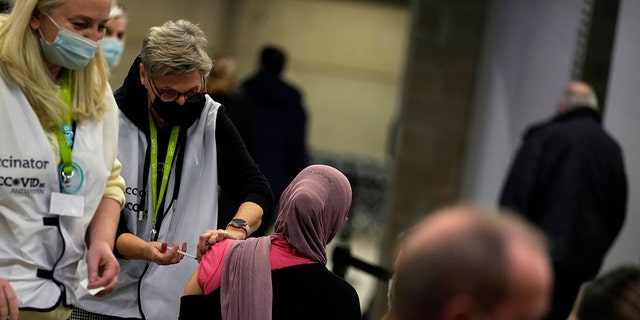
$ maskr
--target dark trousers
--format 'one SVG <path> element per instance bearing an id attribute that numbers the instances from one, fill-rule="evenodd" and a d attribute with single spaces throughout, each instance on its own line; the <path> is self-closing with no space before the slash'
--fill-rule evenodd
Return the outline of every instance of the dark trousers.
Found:
<path id="1" fill-rule="evenodd" d="M 553 267 L 554 275 L 554 284 L 550 309 L 545 319 L 548 320 L 566 320 L 569 315 L 580 290 L 581 284 L 591 279 L 582 275 L 576 270 L 560 265 L 554 263 Z"/>

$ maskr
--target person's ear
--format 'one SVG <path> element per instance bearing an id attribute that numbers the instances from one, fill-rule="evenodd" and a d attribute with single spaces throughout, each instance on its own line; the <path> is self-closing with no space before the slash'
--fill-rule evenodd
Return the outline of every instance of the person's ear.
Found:
<path id="1" fill-rule="evenodd" d="M 558 108 L 557 106 L 558 113 L 562 113 L 561 114 L 566 112 L 567 110 L 567 104 L 563 102 L 559 103 L 558 104 Z"/>
<path id="2" fill-rule="evenodd" d="M 32 30 L 38 30 L 40 27 L 41 22 L 42 14 L 38 8 L 35 8 L 32 13 L 31 17 L 29 21 L 29 26 L 30 26 Z"/>
<path id="3" fill-rule="evenodd" d="M 478 307 L 476 301 L 472 297 L 467 294 L 459 294 L 449 299 L 442 307 L 439 319 L 446 320 L 473 320 L 477 319 Z"/>
<path id="4" fill-rule="evenodd" d="M 146 82 L 146 76 L 143 64 L 141 62 L 139 65 L 139 72 L 140 80 L 143 86 Z"/>

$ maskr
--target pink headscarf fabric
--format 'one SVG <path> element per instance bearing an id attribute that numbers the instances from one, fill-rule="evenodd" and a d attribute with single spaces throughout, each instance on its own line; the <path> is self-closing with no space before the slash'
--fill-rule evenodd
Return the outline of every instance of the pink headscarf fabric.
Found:
<path id="1" fill-rule="evenodd" d="M 324 165 L 312 165 L 302 170 L 283 192 L 280 201 L 280 209 L 275 225 L 275 233 L 283 236 L 288 243 L 301 255 L 324 264 L 327 262 L 326 246 L 338 232 L 346 221 L 352 198 L 352 190 L 347 178 L 337 169 Z M 231 319 L 271 319 L 272 293 L 270 259 L 270 236 L 232 242 L 224 262 L 221 287 L 222 318 L 226 320 Z"/>
<path id="2" fill-rule="evenodd" d="M 274 230 L 276 234 L 281 234 L 296 251 L 302 255 L 322 263 L 326 265 L 327 259 L 325 248 L 345 223 L 352 199 L 352 191 L 348 179 L 339 171 L 329 166 L 323 165 L 313 165 L 302 170 L 283 192 L 280 201 L 280 209 Z"/>
<path id="3" fill-rule="evenodd" d="M 270 237 L 249 238 L 243 241 L 237 240 L 233 241 L 224 260 L 220 289 L 221 313 L 223 320 L 240 320 L 259 319 L 270 320 L 272 308 L 272 290 L 270 260 Z"/>

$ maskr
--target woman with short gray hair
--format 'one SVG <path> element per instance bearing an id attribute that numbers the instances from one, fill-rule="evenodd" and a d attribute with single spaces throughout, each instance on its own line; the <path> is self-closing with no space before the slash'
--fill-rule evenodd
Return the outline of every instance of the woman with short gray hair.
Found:
<path id="1" fill-rule="evenodd" d="M 198 265 L 197 260 L 209 245 L 226 238 L 244 239 L 258 228 L 265 213 L 270 213 L 273 201 L 269 184 L 249 155 L 238 133 L 225 113 L 223 107 L 205 94 L 205 79 L 213 65 L 206 52 L 207 40 L 199 26 L 185 20 L 177 20 L 149 29 L 143 41 L 140 56 L 136 58 L 122 86 L 115 94 L 120 111 L 121 132 L 119 142 L 119 152 L 123 166 L 123 175 L 127 183 L 125 208 L 122 212 L 116 246 L 122 271 L 117 289 L 107 298 L 96 298 L 81 288 L 76 293 L 81 297 L 71 319 L 112 319 L 116 318 L 176 319 L 179 311 L 179 298 L 191 273 Z M 237 211 L 231 222 L 217 226 L 218 186 L 230 193 L 237 204 Z"/>
<path id="2" fill-rule="evenodd" d="M 142 44 L 140 56 L 148 76 L 153 78 L 160 77 L 172 74 L 185 74 L 197 71 L 203 76 L 207 76 L 214 65 L 206 52 L 207 40 L 203 31 L 196 25 L 184 20 L 179 20 L 174 22 L 168 22 L 161 26 L 155 26 L 150 28 L 147 32 Z"/>

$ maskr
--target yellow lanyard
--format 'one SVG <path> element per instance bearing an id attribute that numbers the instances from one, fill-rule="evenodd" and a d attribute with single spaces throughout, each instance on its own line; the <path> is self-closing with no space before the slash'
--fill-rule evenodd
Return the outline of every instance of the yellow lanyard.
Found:
<path id="1" fill-rule="evenodd" d="M 157 130 L 149 112 L 150 136 L 151 148 L 150 152 L 151 170 L 151 181 L 152 203 L 154 212 L 152 222 L 152 236 L 154 236 L 156 232 L 155 228 L 158 211 L 163 199 L 168 181 L 175 152 L 177 145 L 178 135 L 180 130 L 180 126 L 173 126 L 172 129 L 163 167 L 163 172 L 159 194 L 156 188 L 157 184 L 158 150 L 158 145 Z"/>
<path id="2" fill-rule="evenodd" d="M 72 152 L 74 135 L 71 117 L 71 107 L 70 72 L 64 68 L 60 81 L 61 96 L 66 106 L 66 108 L 62 124 L 57 129 L 57 136 L 62 164 L 62 171 L 60 177 L 63 186 L 70 188 L 70 180 L 74 173 L 73 171 Z"/>

